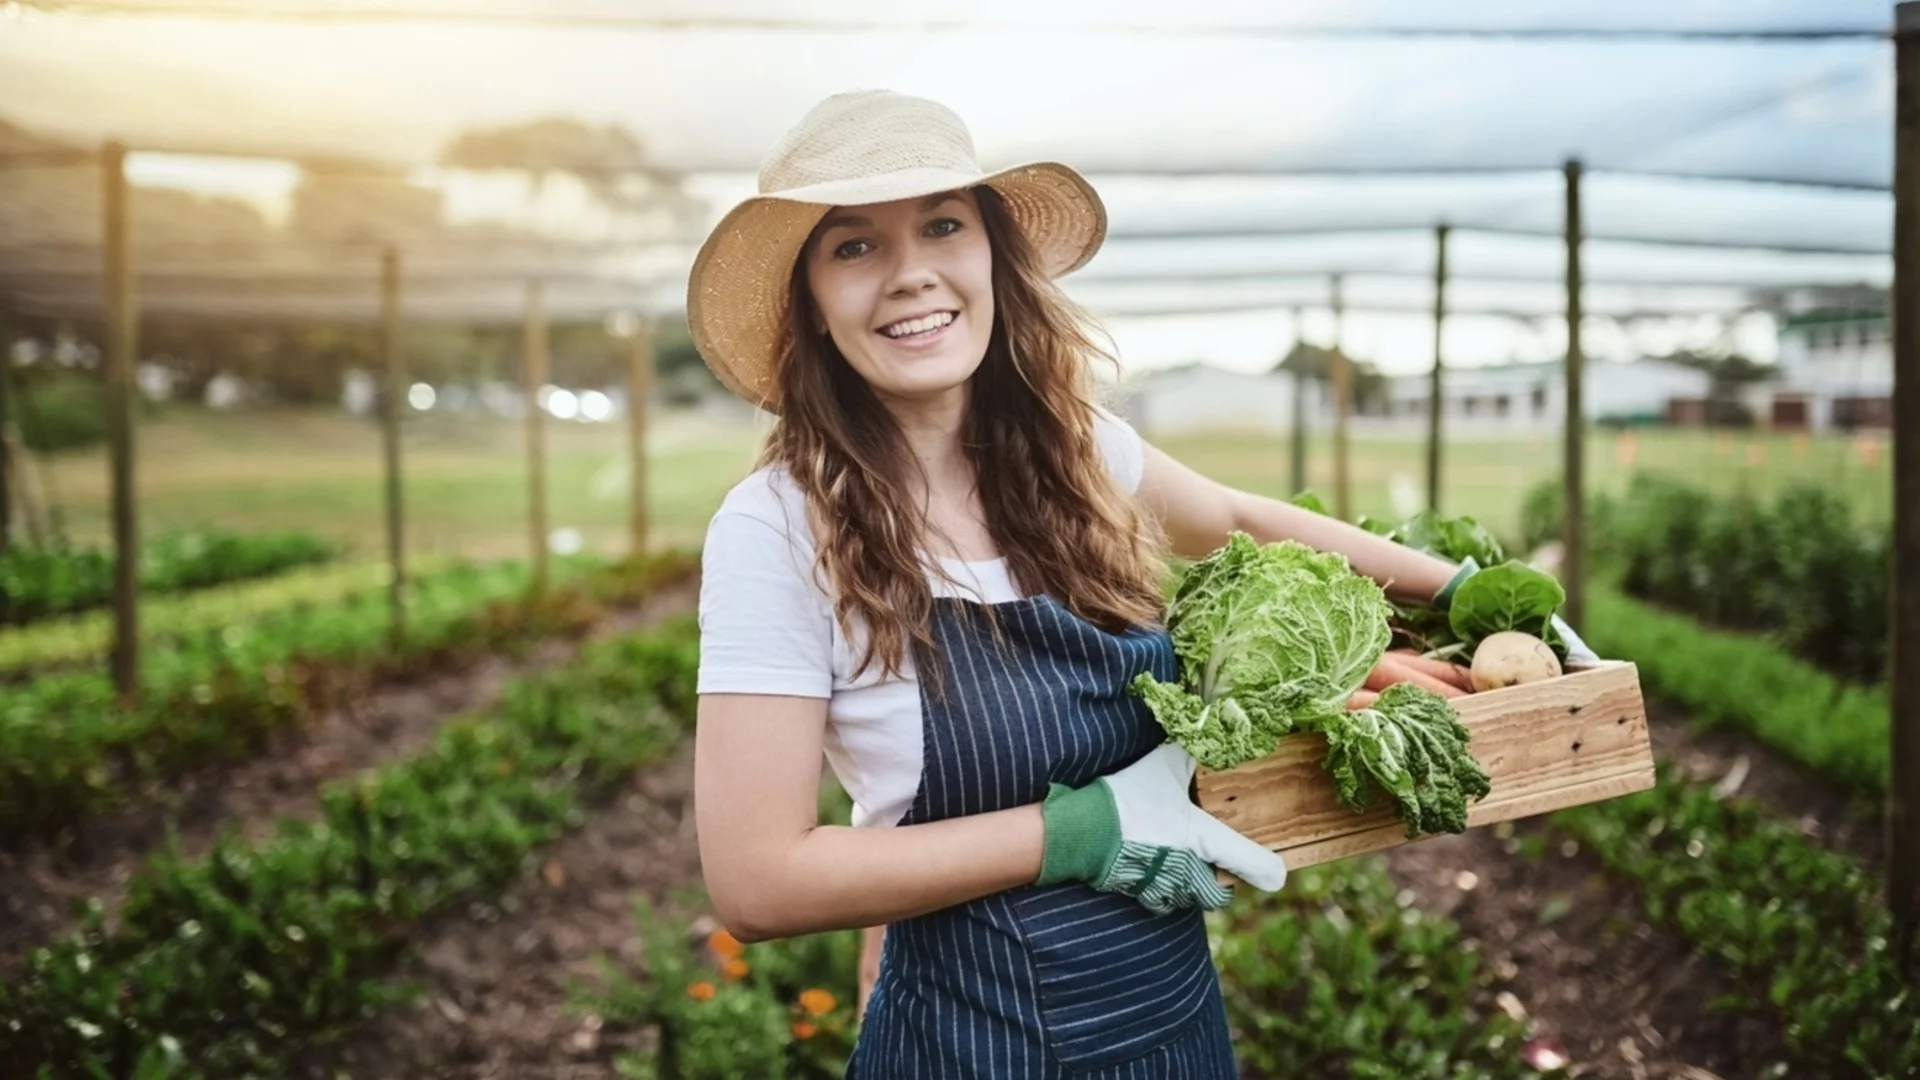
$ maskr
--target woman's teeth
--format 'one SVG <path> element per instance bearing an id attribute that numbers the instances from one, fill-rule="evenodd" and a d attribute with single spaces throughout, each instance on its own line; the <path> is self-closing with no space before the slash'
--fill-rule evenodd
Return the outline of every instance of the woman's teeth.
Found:
<path id="1" fill-rule="evenodd" d="M 883 328 L 882 333 L 891 338 L 900 338 L 939 329 L 953 322 L 954 312 L 941 312 L 930 315 L 893 324 Z"/>

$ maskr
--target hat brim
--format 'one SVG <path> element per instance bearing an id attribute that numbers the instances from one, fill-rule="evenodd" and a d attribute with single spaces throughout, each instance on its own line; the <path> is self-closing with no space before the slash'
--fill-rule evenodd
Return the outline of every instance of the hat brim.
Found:
<path id="1" fill-rule="evenodd" d="M 1105 206 L 1095 190 L 1077 171 L 1058 163 L 1040 161 L 981 175 L 922 168 L 751 197 L 732 209 L 713 230 L 697 255 L 690 274 L 687 307 L 690 332 L 703 359 L 726 388 L 763 409 L 778 412 L 777 346 L 786 315 L 792 270 L 810 234 L 831 208 L 913 198 L 985 184 L 1001 196 L 1015 224 L 1032 245 L 1045 273 L 1056 278 L 1083 267 L 1101 247 L 1108 227 Z"/>

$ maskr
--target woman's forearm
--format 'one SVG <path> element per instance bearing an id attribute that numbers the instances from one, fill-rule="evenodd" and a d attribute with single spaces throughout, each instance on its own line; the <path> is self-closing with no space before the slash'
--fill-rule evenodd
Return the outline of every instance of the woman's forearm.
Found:
<path id="1" fill-rule="evenodd" d="M 1355 571 L 1378 581 L 1395 601 L 1419 604 L 1428 602 L 1449 582 L 1457 565 L 1412 549 L 1335 518 L 1276 499 L 1241 493 L 1235 509 L 1236 527 L 1262 543 L 1291 539 L 1321 551 L 1337 552 L 1348 559 Z"/>
<path id="2" fill-rule="evenodd" d="M 770 865 L 735 906 L 738 925 L 728 926 L 743 942 L 849 928 L 865 928 L 905 919 L 1034 882 L 1040 874 L 1045 840 L 1040 803 L 1015 808 L 916 825 L 872 828 L 822 826 L 811 830 Z"/>

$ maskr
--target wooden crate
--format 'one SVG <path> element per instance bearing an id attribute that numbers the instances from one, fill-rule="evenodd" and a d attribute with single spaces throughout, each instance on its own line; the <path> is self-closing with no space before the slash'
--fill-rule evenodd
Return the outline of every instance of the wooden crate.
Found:
<path id="1" fill-rule="evenodd" d="M 1491 791 L 1484 799 L 1468 802 L 1468 827 L 1515 819 L 1653 788 L 1655 769 L 1636 666 L 1606 661 L 1547 681 L 1455 698 L 1453 704 L 1472 733 L 1469 750 L 1490 776 Z M 1320 734 L 1299 734 L 1282 739 L 1273 755 L 1222 772 L 1199 767 L 1194 784 L 1197 804 L 1234 829 L 1282 855 L 1292 870 L 1408 843 L 1405 826 L 1385 804 L 1361 814 L 1337 806 L 1333 780 L 1322 768 L 1327 742 Z"/>

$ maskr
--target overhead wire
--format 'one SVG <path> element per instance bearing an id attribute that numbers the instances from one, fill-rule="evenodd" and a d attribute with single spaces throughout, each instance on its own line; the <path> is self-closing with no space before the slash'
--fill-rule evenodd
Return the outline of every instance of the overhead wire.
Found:
<path id="1" fill-rule="evenodd" d="M 1337 23 L 1229 23 L 1175 24 L 1113 19 L 1069 20 L 954 18 L 870 18 L 843 20 L 764 16 L 670 15 L 572 11 L 512 12 L 475 8 L 339 5 L 328 7 L 250 6 L 246 8 L 178 0 L 26 0 L 26 7 L 65 14 L 113 16 L 162 16 L 263 22 L 342 23 L 412 22 L 507 27 L 678 32 L 719 30 L 794 33 L 1006 31 L 1299 38 L 1381 38 L 1605 41 L 1888 42 L 1892 28 L 1828 25 L 1736 28 L 1565 26 L 1513 27 L 1431 24 L 1376 26 Z"/>

